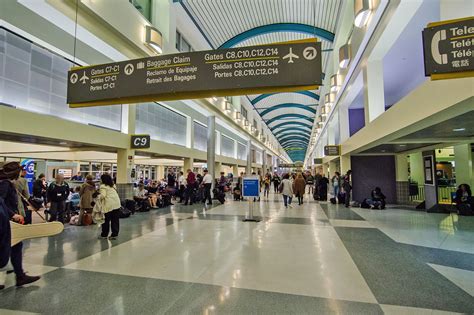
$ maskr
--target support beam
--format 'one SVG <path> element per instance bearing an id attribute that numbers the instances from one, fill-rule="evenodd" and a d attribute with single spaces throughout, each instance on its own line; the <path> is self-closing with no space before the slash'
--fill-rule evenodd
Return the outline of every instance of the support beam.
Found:
<path id="1" fill-rule="evenodd" d="M 367 63 L 363 70 L 364 90 L 364 105 L 365 121 L 365 125 L 367 125 L 372 121 L 382 114 L 385 110 L 384 86 L 383 73 L 383 65 L 382 60 L 375 60 Z"/>

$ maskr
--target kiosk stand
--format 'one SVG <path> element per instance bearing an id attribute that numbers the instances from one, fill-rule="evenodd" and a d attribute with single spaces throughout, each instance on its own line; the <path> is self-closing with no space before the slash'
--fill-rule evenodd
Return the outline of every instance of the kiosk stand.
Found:
<path id="1" fill-rule="evenodd" d="M 242 196 L 248 198 L 249 206 L 249 214 L 248 218 L 243 219 L 243 222 L 260 222 L 260 220 L 254 217 L 254 199 L 259 197 L 260 187 L 260 185 L 259 178 L 255 177 L 245 177 L 247 178 L 243 178 L 242 189 Z"/>

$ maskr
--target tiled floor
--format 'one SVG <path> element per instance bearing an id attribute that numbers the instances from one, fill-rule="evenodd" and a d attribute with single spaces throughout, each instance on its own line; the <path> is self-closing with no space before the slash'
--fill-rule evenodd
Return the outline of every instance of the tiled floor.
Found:
<path id="1" fill-rule="evenodd" d="M 42 274 L 44 278 L 32 286 L 16 289 L 11 274 L 7 279 L 7 289 L 0 291 L 0 314 L 246 314 L 427 314 L 474 313 L 474 218 L 393 209 L 382 211 L 351 209 L 307 199 L 305 205 L 285 209 L 279 196 L 272 196 L 256 205 L 256 215 L 263 220 L 259 223 L 241 222 L 248 213 L 248 202 L 229 202 L 206 209 L 200 205 L 173 207 L 136 215 L 121 221 L 121 233 L 117 241 L 97 241 L 97 227 L 69 227 L 58 237 L 33 240 L 25 244 L 25 267 L 33 274 Z"/>

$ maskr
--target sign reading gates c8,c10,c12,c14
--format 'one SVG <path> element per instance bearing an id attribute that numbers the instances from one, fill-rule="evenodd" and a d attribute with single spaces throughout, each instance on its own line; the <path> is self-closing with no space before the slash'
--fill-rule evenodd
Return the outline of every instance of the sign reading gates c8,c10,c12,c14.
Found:
<path id="1" fill-rule="evenodd" d="M 450 21 L 446 21 L 431 23 L 423 30 L 423 37 L 425 76 L 431 76 L 432 80 L 439 79 L 444 79 L 474 76 L 474 17 Z"/>
<path id="2" fill-rule="evenodd" d="M 322 84 L 321 44 L 314 39 L 304 42 L 294 42 L 278 44 L 174 54 L 71 69 L 68 74 L 68 82 L 67 101 L 70 107 L 79 107 L 152 101 L 200 98 L 216 96 L 224 96 L 313 89 Z"/>
<path id="3" fill-rule="evenodd" d="M 132 135 L 131 138 L 131 143 L 130 147 L 133 149 L 143 149 L 150 148 L 150 135 Z"/>

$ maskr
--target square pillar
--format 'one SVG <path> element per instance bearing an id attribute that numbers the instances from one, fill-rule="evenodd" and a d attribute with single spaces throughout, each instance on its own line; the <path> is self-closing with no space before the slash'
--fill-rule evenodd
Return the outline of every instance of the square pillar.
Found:
<path id="1" fill-rule="evenodd" d="M 187 173 L 185 172 L 189 169 L 193 170 L 193 166 L 194 160 L 193 158 L 184 158 L 183 171 L 183 173 Z"/>
<path id="2" fill-rule="evenodd" d="M 220 162 L 215 162 L 215 173 L 214 178 L 218 178 L 220 177 L 220 173 L 222 170 L 222 163 Z"/>
<path id="3" fill-rule="evenodd" d="M 234 165 L 233 166 L 233 173 L 234 177 L 237 176 L 237 177 L 239 176 L 239 172 L 238 165 L 236 164 Z"/>
<path id="4" fill-rule="evenodd" d="M 402 154 L 395 155 L 396 184 L 396 188 L 397 204 L 409 204 L 409 192 L 408 169 L 408 159 L 406 155 Z"/>
<path id="5" fill-rule="evenodd" d="M 133 186 L 132 179 L 132 170 L 134 166 L 134 160 L 135 150 L 129 149 L 117 149 L 117 172 L 116 183 L 117 191 L 121 200 L 129 199 L 133 199 Z"/>
<path id="6" fill-rule="evenodd" d="M 364 93 L 364 104 L 365 122 L 365 126 L 375 119 L 385 111 L 384 87 L 383 72 L 383 65 L 382 60 L 375 60 L 373 61 L 368 61 L 366 65 L 363 69 Z"/>
<path id="7" fill-rule="evenodd" d="M 351 169 L 351 159 L 350 155 L 343 155 L 341 156 L 340 157 L 340 161 L 341 175 L 345 174 L 349 170 Z"/>
<path id="8" fill-rule="evenodd" d="M 456 185 L 464 184 L 464 183 L 474 187 L 473 168 L 473 162 L 472 157 L 471 146 L 469 143 L 454 146 L 455 171 L 456 177 Z"/>

